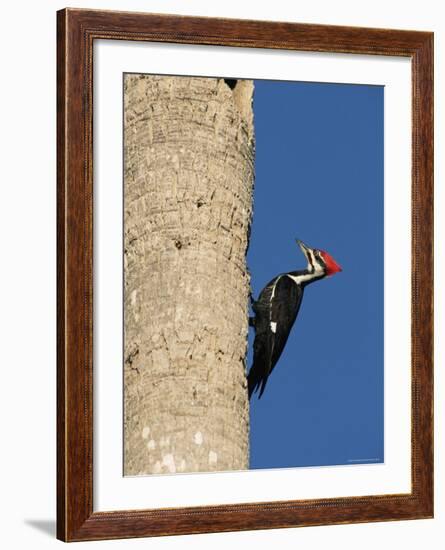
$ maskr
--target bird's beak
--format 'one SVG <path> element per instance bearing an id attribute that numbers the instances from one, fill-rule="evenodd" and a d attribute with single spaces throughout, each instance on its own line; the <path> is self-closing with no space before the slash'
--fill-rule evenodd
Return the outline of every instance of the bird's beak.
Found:
<path id="1" fill-rule="evenodd" d="M 296 239 L 296 241 L 302 251 L 307 259 L 309 259 L 309 252 L 311 249 L 300 240 L 298 239 Z"/>

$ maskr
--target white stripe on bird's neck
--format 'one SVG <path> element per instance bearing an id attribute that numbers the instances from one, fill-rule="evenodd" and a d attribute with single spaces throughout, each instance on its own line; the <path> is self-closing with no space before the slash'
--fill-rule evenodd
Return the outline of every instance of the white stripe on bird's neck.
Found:
<path id="1" fill-rule="evenodd" d="M 309 264 L 308 268 L 307 273 L 297 275 L 287 274 L 288 277 L 292 279 L 295 283 L 299 284 L 310 281 L 314 279 L 317 279 L 324 275 L 324 269 L 315 261 L 313 264 Z M 314 261 L 315 259 L 312 254 L 312 258 Z"/>

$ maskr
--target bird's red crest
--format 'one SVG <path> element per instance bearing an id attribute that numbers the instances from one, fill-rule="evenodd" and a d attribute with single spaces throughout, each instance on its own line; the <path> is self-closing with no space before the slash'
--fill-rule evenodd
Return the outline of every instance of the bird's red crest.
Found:
<path id="1" fill-rule="evenodd" d="M 328 276 L 342 271 L 342 269 L 332 257 L 331 255 L 324 251 L 320 251 L 326 266 L 326 273 Z"/>

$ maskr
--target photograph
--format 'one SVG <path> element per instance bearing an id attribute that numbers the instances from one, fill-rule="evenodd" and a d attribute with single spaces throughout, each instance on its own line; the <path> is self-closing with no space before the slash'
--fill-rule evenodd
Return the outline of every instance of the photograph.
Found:
<path id="1" fill-rule="evenodd" d="M 2 199 L 4 339 L 1 512 L 4 549 L 60 550 L 62 543 L 77 543 L 75 549 L 222 550 L 375 550 L 403 546 L 403 550 L 437 550 L 445 536 L 444 446 L 445 350 L 445 259 L 445 217 L 439 212 L 445 197 L 444 129 L 433 122 L 445 95 L 445 20 L 442 3 L 427 0 L 418 6 L 397 0 L 282 2 L 179 0 L 76 0 L 74 5 L 45 0 L 38 2 L 10 2 L 3 4 L 1 114 L 3 134 Z"/>
<path id="2" fill-rule="evenodd" d="M 123 294 L 124 476 L 290 468 L 384 464 L 384 86 L 362 84 L 123 73 Z"/>
<path id="3" fill-rule="evenodd" d="M 348 18 L 325 23 L 321 12 L 310 22 L 66 8 L 57 11 L 57 538 L 63 542 L 242 531 L 433 518 L 433 31 L 393 26 L 348 25 Z"/>

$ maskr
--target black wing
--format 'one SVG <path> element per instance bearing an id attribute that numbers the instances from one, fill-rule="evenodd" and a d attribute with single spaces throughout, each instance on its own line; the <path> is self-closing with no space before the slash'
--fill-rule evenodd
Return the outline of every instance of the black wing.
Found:
<path id="1" fill-rule="evenodd" d="M 253 363 L 248 376 L 248 387 L 249 397 L 260 387 L 259 398 L 263 394 L 268 378 L 281 355 L 300 307 L 304 290 L 285 274 L 272 279 L 262 291 L 258 299 L 252 306 L 255 313 L 255 334 Z"/>

